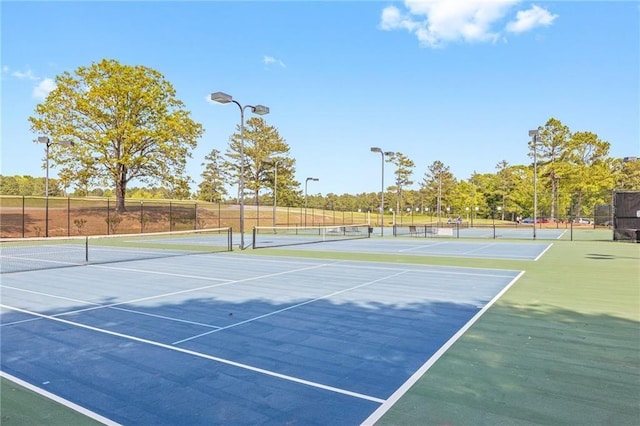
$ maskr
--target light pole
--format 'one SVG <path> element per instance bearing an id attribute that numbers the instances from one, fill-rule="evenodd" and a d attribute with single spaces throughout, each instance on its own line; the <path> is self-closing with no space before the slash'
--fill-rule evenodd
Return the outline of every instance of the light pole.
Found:
<path id="1" fill-rule="evenodd" d="M 319 179 L 314 177 L 307 177 L 305 183 L 305 201 L 304 220 L 304 225 L 306 228 L 307 224 L 307 186 L 309 181 L 319 181 Z"/>
<path id="2" fill-rule="evenodd" d="M 41 136 L 37 138 L 37 142 L 46 144 L 45 157 L 46 155 L 46 166 L 45 189 L 45 237 L 49 237 L 48 232 L 49 223 L 48 219 L 49 177 L 49 150 L 51 145 L 74 146 L 74 143 L 70 141 L 65 141 L 55 142 L 51 141 L 49 137 L 45 136 Z"/>
<path id="3" fill-rule="evenodd" d="M 392 156 L 396 153 L 389 151 L 384 151 L 378 147 L 370 147 L 371 152 L 377 152 L 381 154 L 381 202 L 380 211 L 381 233 L 382 237 L 384 233 L 384 174 L 384 162 L 385 156 Z"/>
<path id="4" fill-rule="evenodd" d="M 529 130 L 529 136 L 532 137 L 532 142 L 534 157 L 534 197 L 533 220 L 533 239 L 536 239 L 537 213 L 537 144 L 539 140 L 539 130 Z"/>
<path id="5" fill-rule="evenodd" d="M 269 113 L 269 108 L 262 105 L 246 105 L 242 106 L 238 101 L 234 100 L 232 96 L 222 92 L 216 92 L 211 94 L 211 100 L 224 104 L 232 102 L 238 106 L 240 110 L 241 120 L 241 124 L 240 128 L 241 132 L 241 159 L 239 183 L 240 221 L 240 244 L 239 248 L 243 251 L 244 247 L 244 166 L 245 162 L 244 149 L 244 111 L 246 108 L 250 108 L 252 113 L 260 115 L 264 115 Z"/>
<path id="6" fill-rule="evenodd" d="M 262 161 L 268 164 L 274 164 L 274 170 L 275 168 L 274 177 L 274 186 L 273 190 L 274 194 L 273 209 L 273 227 L 275 228 L 277 224 L 276 219 L 277 197 L 277 185 L 278 167 L 279 161 L 275 158 L 268 158 Z"/>

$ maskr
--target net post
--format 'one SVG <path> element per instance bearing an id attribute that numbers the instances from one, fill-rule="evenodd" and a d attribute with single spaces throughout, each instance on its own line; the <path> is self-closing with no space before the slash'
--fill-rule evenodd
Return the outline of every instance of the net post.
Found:
<path id="1" fill-rule="evenodd" d="M 257 230 L 255 226 L 254 225 L 252 232 L 252 249 L 256 250 L 256 238 Z"/>
<path id="2" fill-rule="evenodd" d="M 87 236 L 85 236 L 85 262 L 88 263 L 89 261 L 89 237 Z"/>

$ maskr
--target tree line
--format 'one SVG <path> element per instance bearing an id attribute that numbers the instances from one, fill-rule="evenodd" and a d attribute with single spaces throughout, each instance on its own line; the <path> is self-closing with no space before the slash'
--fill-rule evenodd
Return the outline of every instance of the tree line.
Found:
<path id="1" fill-rule="evenodd" d="M 252 117 L 245 122 L 243 146 L 239 124 L 230 138 L 225 153 L 215 148 L 205 158 L 196 193 L 190 193 L 190 185 L 195 182 L 185 172 L 186 161 L 204 131 L 202 125 L 193 121 L 183 103 L 176 98 L 174 88 L 159 72 L 144 66 L 129 66 L 107 59 L 56 77 L 56 87 L 36 109 L 34 116 L 29 118 L 32 132 L 48 135 L 51 139 L 50 162 L 59 167 L 58 179 L 50 179 L 50 195 L 57 195 L 73 185 L 77 196 L 92 195 L 115 196 L 118 209 L 124 209 L 124 198 L 158 198 L 195 199 L 212 202 L 237 202 L 239 194 L 234 192 L 244 169 L 245 196 L 248 203 L 268 204 L 273 202 L 273 193 L 277 192 L 278 205 L 301 206 L 305 201 L 300 182 L 295 179 L 295 159 L 291 157 L 289 146 L 276 129 L 260 117 Z M 613 189 L 640 190 L 640 161 L 631 159 L 626 160 L 609 157 L 610 143 L 587 131 L 573 132 L 558 119 L 550 118 L 539 130 L 540 140 L 524 142 L 532 162 L 525 165 L 511 165 L 504 161 L 497 162 L 495 173 L 477 174 L 459 180 L 450 171 L 449 166 L 439 161 L 426 165 L 420 182 L 414 182 L 415 163 L 407 153 L 398 152 L 384 159 L 393 166 L 394 180 L 385 190 L 385 208 L 400 212 L 477 213 L 485 216 L 499 214 L 504 217 L 525 217 L 532 214 L 535 179 L 540 211 L 551 218 L 580 213 L 585 206 L 610 202 L 605 193 Z M 379 208 L 380 193 L 308 195 L 306 201 L 309 207 L 343 210 L 376 212 Z M 43 189 L 39 178 L 19 177 L 2 177 L 1 194 L 35 195 Z M 150 185 L 145 188 L 128 188 L 132 181 Z M 69 141 L 75 144 L 56 144 L 55 141 Z"/>

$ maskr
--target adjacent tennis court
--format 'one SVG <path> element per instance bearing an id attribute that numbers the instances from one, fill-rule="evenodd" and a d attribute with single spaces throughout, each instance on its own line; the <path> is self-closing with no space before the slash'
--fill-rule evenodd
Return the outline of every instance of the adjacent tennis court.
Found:
<path id="1" fill-rule="evenodd" d="M 199 252 L 188 256 L 159 257 L 113 263 L 89 263 L 84 266 L 8 273 L 2 276 L 2 373 L 21 380 L 92 413 L 99 421 L 129 424 L 358 424 L 366 421 L 415 380 L 520 277 L 520 271 L 274 257 L 227 253 L 213 254 Z M 359 241 L 341 241 L 337 245 Z"/>
<path id="2" fill-rule="evenodd" d="M 253 245 L 258 248 L 291 249 L 306 251 L 323 251 L 377 254 L 431 256 L 515 260 L 537 260 L 551 247 L 552 243 L 544 242 L 506 242 L 493 240 L 475 241 L 452 239 L 435 239 L 395 237 L 380 238 L 376 237 L 366 238 L 360 232 L 359 237 L 340 234 L 337 238 L 328 239 L 324 232 L 327 228 L 316 228 L 315 233 L 295 234 L 295 227 L 291 233 L 276 232 L 254 235 Z"/>

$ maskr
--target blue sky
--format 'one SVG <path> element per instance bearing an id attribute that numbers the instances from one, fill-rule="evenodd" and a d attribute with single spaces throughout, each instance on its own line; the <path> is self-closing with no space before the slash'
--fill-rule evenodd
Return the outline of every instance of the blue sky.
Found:
<path id="1" fill-rule="evenodd" d="M 611 157 L 640 156 L 640 23 L 640 7 L 636 1 L 602 2 L 531 2 L 511 0 L 473 1 L 436 0 L 432 1 L 214 2 L 25 2 L 1 1 L 2 174 L 42 176 L 43 147 L 35 143 L 27 119 L 53 86 L 54 76 L 108 58 L 130 65 L 144 65 L 160 71 L 176 88 L 178 96 L 206 131 L 189 161 L 188 172 L 199 183 L 203 159 L 214 147 L 224 152 L 239 120 L 238 107 L 208 102 L 210 92 L 225 91 L 243 104 L 265 104 L 272 110 L 265 118 L 287 142 L 296 161 L 297 178 L 303 185 L 307 176 L 320 179 L 309 184 L 309 194 L 379 192 L 381 155 L 369 152 L 372 146 L 404 153 L 416 163 L 413 188 L 417 189 L 429 165 L 439 159 L 460 179 L 468 179 L 473 172 L 494 174 L 496 164 L 505 159 L 511 165 L 530 163 L 527 153 L 528 130 L 544 124 L 551 116 L 559 119 L 573 131 L 592 131 L 611 144 Z M 385 173 L 390 184 L 393 170 L 388 164 Z"/>

